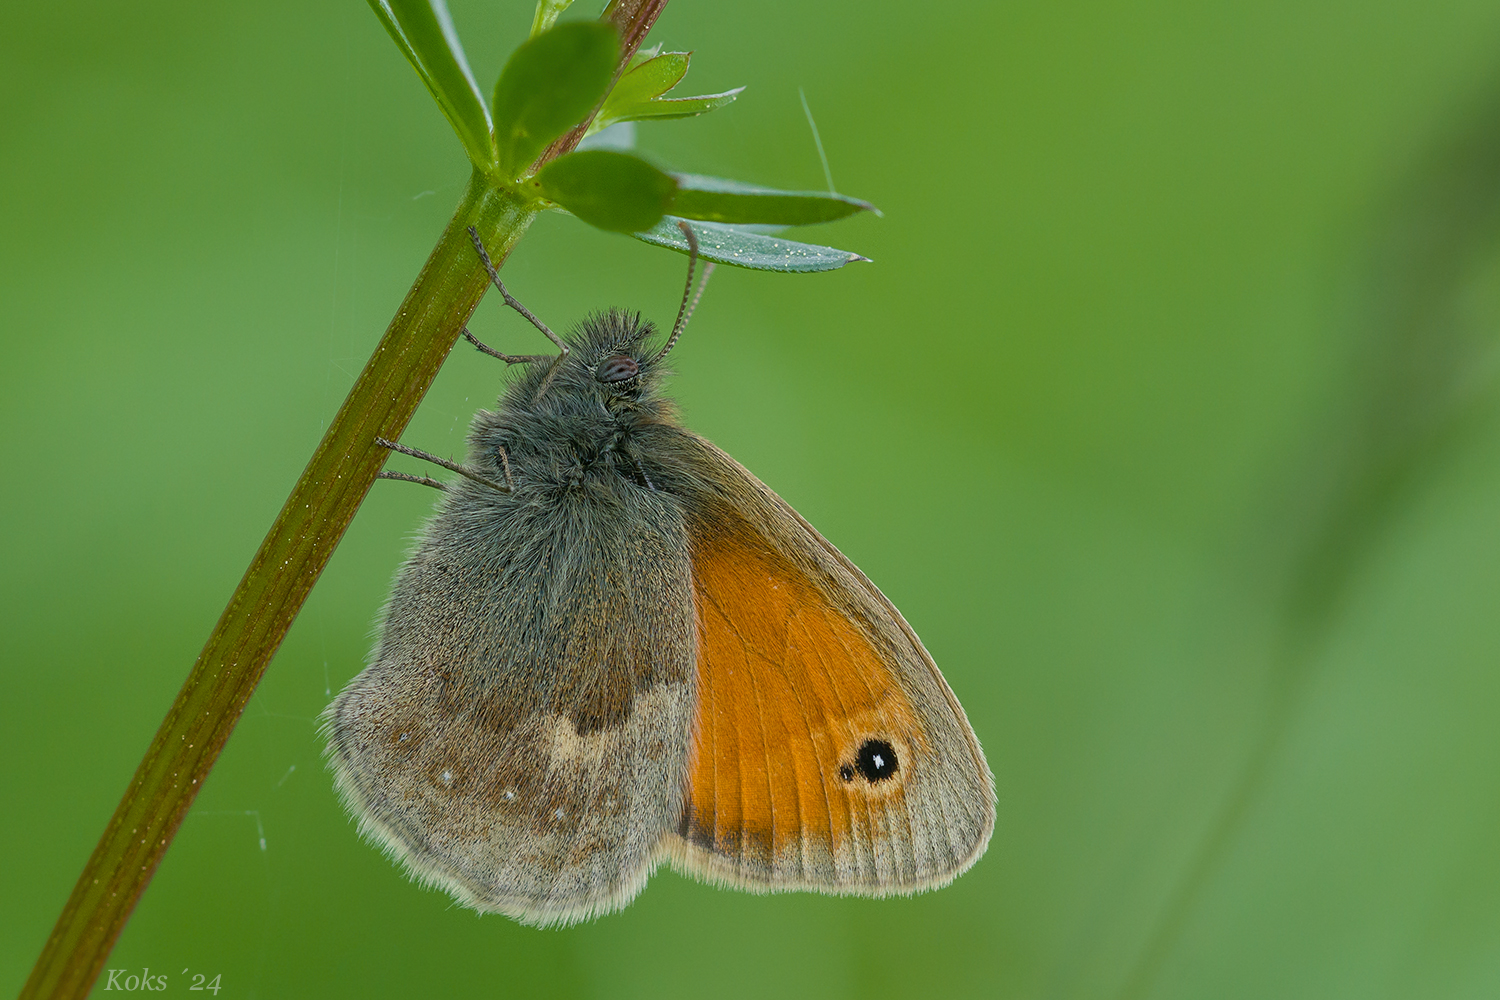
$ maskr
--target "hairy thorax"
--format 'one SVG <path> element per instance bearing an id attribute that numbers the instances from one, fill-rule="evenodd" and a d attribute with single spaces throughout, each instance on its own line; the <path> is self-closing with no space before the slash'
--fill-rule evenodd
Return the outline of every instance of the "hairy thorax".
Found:
<path id="1" fill-rule="evenodd" d="M 651 491 L 657 488 L 647 467 L 651 431 L 676 426 L 675 407 L 661 392 L 666 373 L 654 360 L 649 343 L 656 330 L 636 317 L 615 310 L 591 318 L 568 338 L 569 354 L 555 363 L 535 362 L 508 388 L 497 410 L 478 413 L 470 435 L 471 464 L 519 489 L 538 487 L 588 492 L 602 488 L 607 492 L 633 486 Z"/>

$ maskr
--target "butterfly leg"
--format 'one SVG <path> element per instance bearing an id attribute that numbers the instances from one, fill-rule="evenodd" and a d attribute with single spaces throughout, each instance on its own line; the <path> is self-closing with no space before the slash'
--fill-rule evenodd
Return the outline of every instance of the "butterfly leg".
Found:
<path id="1" fill-rule="evenodd" d="M 536 398 L 540 398 L 545 392 L 562 362 L 566 359 L 570 352 L 568 345 L 507 291 L 500 279 L 476 230 L 472 226 L 467 228 L 476 250 L 493 284 L 502 296 L 506 304 L 517 311 L 559 348 L 559 354 L 553 357 L 547 373 L 537 391 Z"/>
<path id="2" fill-rule="evenodd" d="M 551 361 L 552 355 L 507 355 L 492 348 L 477 339 L 465 327 L 461 335 L 481 352 L 504 362 L 508 365 L 546 360 Z"/>
<path id="3" fill-rule="evenodd" d="M 507 450 L 502 446 L 497 446 L 497 452 L 502 464 L 503 469 L 507 483 L 511 490 L 514 490 L 514 482 L 509 464 Z"/>
<path id="4" fill-rule="evenodd" d="M 383 470 L 377 474 L 377 478 L 410 482 L 424 485 L 446 491 L 446 485 L 430 477 L 412 475 L 395 471 Z"/>
<path id="5" fill-rule="evenodd" d="M 468 228 L 471 239 L 492 283 L 502 296 L 506 304 L 518 312 L 560 349 L 561 356 L 566 357 L 569 352 L 568 345 L 508 292 L 500 279 L 476 230 L 472 226 Z"/>
<path id="6" fill-rule="evenodd" d="M 510 492 L 510 487 L 493 481 L 464 466 L 436 456 L 377 436 L 374 442 L 381 447 L 433 463 L 500 492 Z M 422 478 L 413 479 L 402 475 L 387 476 L 382 474 L 379 478 L 393 478 L 421 482 Z"/>

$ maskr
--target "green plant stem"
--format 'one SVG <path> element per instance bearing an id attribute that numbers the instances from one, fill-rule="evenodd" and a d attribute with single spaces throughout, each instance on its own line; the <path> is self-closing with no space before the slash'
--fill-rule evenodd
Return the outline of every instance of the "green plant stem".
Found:
<path id="1" fill-rule="evenodd" d="M 204 781 L 270 663 L 384 464 L 388 453 L 374 438 L 399 439 L 489 284 L 467 233 L 472 225 L 499 266 L 537 215 L 535 206 L 475 171 L 453 217 L 327 431 L 229 602 L 151 743 L 21 991 L 21 1000 L 58 1000 L 87 996 Z M 624 36 L 616 77 L 626 65 L 667 0 L 612 0 L 603 14 Z M 588 126 L 587 120 L 543 153 L 542 163 L 571 150 Z"/>
<path id="2" fill-rule="evenodd" d="M 22 998 L 85 996 L 281 641 L 388 456 L 374 441 L 376 437 L 399 438 L 485 290 L 488 282 L 465 227 L 475 226 L 497 263 L 507 255 L 537 213 L 511 192 L 496 191 L 476 172 L 453 217 L 372 356 L 324 436 L 238 586 L 138 768 L 125 795 L 82 874 L 23 992 Z"/>
<path id="3" fill-rule="evenodd" d="M 254 557 L 156 735 L 69 898 L 21 994 L 22 1000 L 81 998 L 86 996 L 272 658 L 389 454 L 373 442 L 376 437 L 398 440 L 489 284 L 472 246 L 466 228 L 474 225 L 498 267 L 537 215 L 535 206 L 476 172 L 451 220 Z M 616 76 L 633 55 L 667 0 L 613 0 L 602 16 L 619 27 L 624 41 Z M 587 128 L 587 121 L 544 153 L 542 163 L 571 150 Z"/>

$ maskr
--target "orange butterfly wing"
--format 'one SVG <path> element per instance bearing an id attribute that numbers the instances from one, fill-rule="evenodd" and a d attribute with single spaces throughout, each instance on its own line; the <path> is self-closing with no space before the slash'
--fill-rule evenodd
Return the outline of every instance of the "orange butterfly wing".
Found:
<path id="1" fill-rule="evenodd" d="M 696 627 L 697 706 L 685 804 L 674 852 L 679 868 L 753 890 L 801 889 L 878 895 L 914 891 L 947 883 L 981 855 L 994 825 L 993 786 L 981 752 L 960 707 L 908 625 L 859 571 L 758 480 L 718 449 L 697 438 L 719 489 L 688 517 Z"/>

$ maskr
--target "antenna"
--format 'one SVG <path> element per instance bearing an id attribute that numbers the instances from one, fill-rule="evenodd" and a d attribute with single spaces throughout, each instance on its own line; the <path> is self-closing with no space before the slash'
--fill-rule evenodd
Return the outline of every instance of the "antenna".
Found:
<path id="1" fill-rule="evenodd" d="M 696 234 L 685 220 L 679 220 L 676 225 L 685 235 L 689 250 L 689 264 L 682 302 L 675 322 L 668 340 L 662 349 L 651 361 L 657 362 L 664 358 L 677 342 L 701 299 L 709 279 L 715 267 L 713 262 L 706 263 L 696 289 L 696 294 L 693 293 L 693 278 L 695 266 L 699 257 L 699 246 Z"/>

